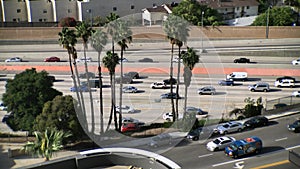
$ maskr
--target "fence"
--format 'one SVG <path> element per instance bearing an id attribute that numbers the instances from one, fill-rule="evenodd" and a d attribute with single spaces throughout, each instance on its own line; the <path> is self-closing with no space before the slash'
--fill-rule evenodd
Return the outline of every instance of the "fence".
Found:
<path id="1" fill-rule="evenodd" d="M 270 100 L 266 100 L 266 103 L 262 112 L 262 114 L 275 114 L 284 111 L 292 109 L 299 107 L 300 109 L 300 97 L 286 96 L 288 97 L 284 97 L 276 99 Z"/>

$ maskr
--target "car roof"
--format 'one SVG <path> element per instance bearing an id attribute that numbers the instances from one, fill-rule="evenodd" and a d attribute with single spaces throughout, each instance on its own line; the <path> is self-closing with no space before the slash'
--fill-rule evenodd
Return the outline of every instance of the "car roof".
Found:
<path id="1" fill-rule="evenodd" d="M 230 138 L 226 136 L 222 136 L 222 137 L 215 138 L 222 141 L 227 140 L 232 140 Z"/>

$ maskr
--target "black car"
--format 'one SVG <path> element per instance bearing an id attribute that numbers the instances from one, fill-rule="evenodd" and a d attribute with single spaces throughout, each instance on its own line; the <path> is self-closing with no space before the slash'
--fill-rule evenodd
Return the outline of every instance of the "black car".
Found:
<path id="1" fill-rule="evenodd" d="M 137 61 L 141 62 L 153 62 L 153 59 L 149 58 L 144 58 Z"/>
<path id="2" fill-rule="evenodd" d="M 284 76 L 276 78 L 276 81 L 282 81 L 284 79 L 289 79 L 294 81 L 295 83 L 296 81 L 296 79 L 290 76 Z"/>
<path id="3" fill-rule="evenodd" d="M 292 131 L 296 133 L 296 132 L 300 132 L 300 120 L 297 120 L 293 123 L 288 125 L 287 127 L 289 131 Z"/>
<path id="4" fill-rule="evenodd" d="M 172 93 L 165 93 L 167 94 L 163 94 L 159 97 L 162 99 L 169 99 L 174 98 L 172 99 L 179 98 L 181 97 L 175 93 L 170 94 Z"/>
<path id="5" fill-rule="evenodd" d="M 124 75 L 124 76 L 128 76 L 133 79 L 138 79 L 140 77 L 138 72 L 129 72 L 125 74 Z"/>
<path id="6" fill-rule="evenodd" d="M 250 63 L 250 59 L 246 58 L 237 58 L 239 59 L 234 59 L 234 63 Z"/>
<path id="7" fill-rule="evenodd" d="M 269 121 L 267 120 L 269 119 L 263 116 L 256 116 L 258 117 L 253 117 L 246 121 L 245 120 L 244 126 L 248 128 L 254 128 L 268 125 Z"/>
<path id="8" fill-rule="evenodd" d="M 172 84 L 176 84 L 177 82 L 178 81 L 174 78 L 171 78 L 163 80 L 164 83 L 168 85 L 170 85 L 172 82 Z"/>

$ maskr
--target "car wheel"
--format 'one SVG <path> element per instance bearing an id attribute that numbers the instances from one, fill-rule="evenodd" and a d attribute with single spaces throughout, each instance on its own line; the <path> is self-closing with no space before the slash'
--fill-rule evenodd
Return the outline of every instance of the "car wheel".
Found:
<path id="1" fill-rule="evenodd" d="M 202 95 L 201 91 L 200 93 L 199 91 L 199 95 Z"/>
<path id="2" fill-rule="evenodd" d="M 153 87 L 152 85 L 152 89 L 155 89 L 154 85 Z"/>
<path id="3" fill-rule="evenodd" d="M 252 89 L 251 88 L 251 92 L 254 92 L 256 90 Z"/>
<path id="4" fill-rule="evenodd" d="M 224 131 L 223 135 L 224 133 L 224 135 L 228 134 L 228 131 Z"/>
<path id="5" fill-rule="evenodd" d="M 216 94 L 212 92 L 211 95 L 212 95 Z"/>
<path id="6" fill-rule="evenodd" d="M 233 155 L 234 160 L 235 159 L 239 157 L 235 154 L 236 155 Z"/>
<path id="7" fill-rule="evenodd" d="M 212 151 L 219 151 L 219 148 L 217 147 Z"/>
<path id="8" fill-rule="evenodd" d="M 193 138 L 193 141 L 195 141 L 199 140 L 199 137 L 197 136 Z"/>
<path id="9" fill-rule="evenodd" d="M 262 91 L 267 92 L 267 90 L 265 89 Z"/>
<path id="10" fill-rule="evenodd" d="M 243 130 L 240 128 L 239 127 L 238 132 L 241 132 Z"/>

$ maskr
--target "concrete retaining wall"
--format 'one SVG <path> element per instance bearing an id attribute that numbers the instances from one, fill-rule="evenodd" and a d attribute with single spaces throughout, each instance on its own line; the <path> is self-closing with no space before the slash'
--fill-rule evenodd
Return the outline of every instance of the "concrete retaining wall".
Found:
<path id="1" fill-rule="evenodd" d="M 262 26 L 247 26 L 243 27 L 225 26 L 221 26 L 219 27 L 203 27 L 203 33 L 210 39 L 262 39 L 266 38 L 266 27 Z M 59 37 L 58 34 L 62 29 L 61 27 L 37 27 L 33 28 L 29 27 L 20 27 L 16 28 L 0 28 L 0 40 L 52 40 L 57 41 Z M 269 27 L 269 39 L 282 38 L 300 38 L 300 26 L 287 26 L 277 27 L 273 27 Z M 134 39 L 140 38 L 144 38 L 165 39 L 165 34 L 162 28 L 158 26 L 156 27 L 132 27 L 133 35 Z M 190 27 L 190 37 L 200 37 L 201 33 L 199 33 L 202 28 L 200 27 Z"/>

